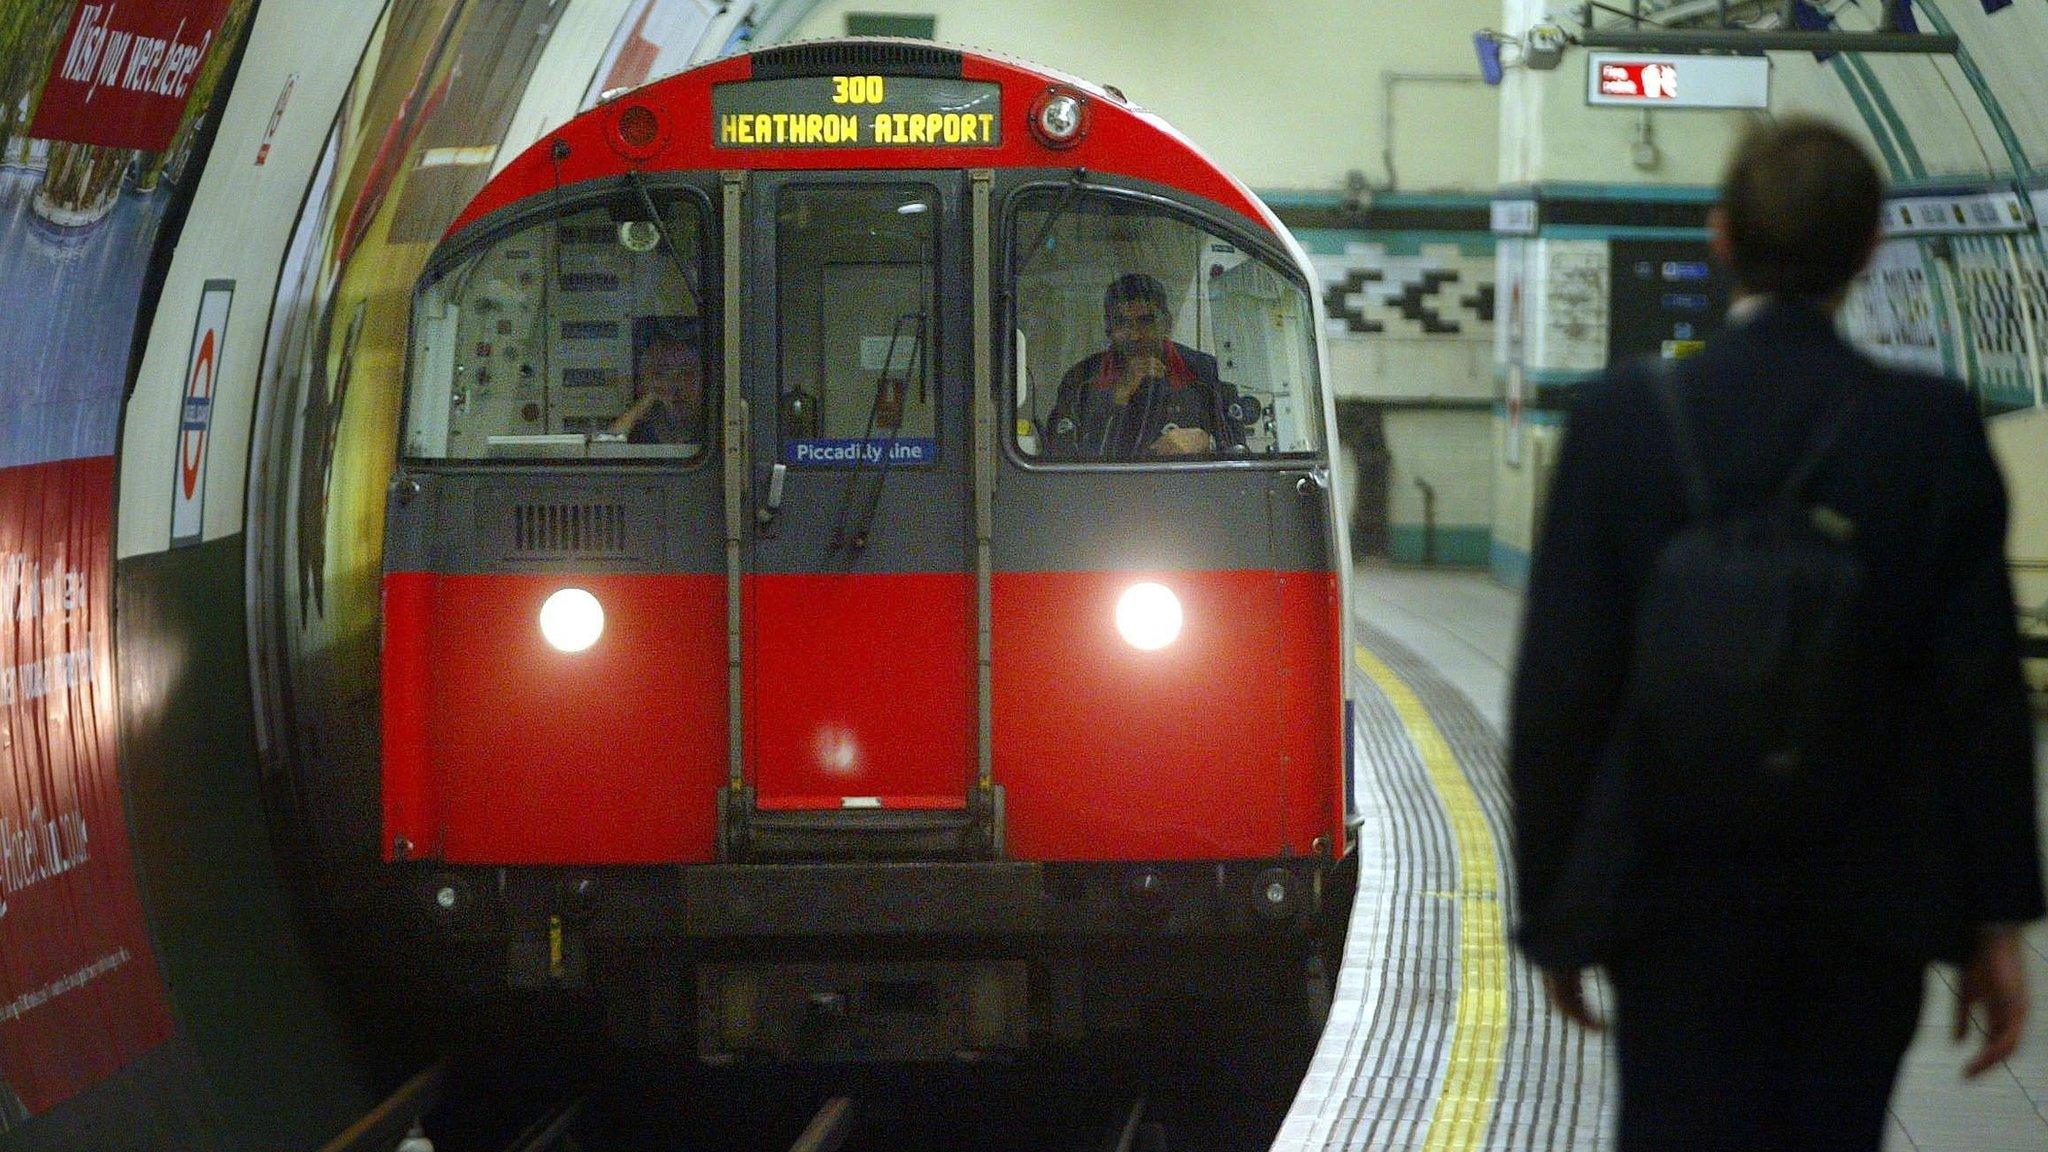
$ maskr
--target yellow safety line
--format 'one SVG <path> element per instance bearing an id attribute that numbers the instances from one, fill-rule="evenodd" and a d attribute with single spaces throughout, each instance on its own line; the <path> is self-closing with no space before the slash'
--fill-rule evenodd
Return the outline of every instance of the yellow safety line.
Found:
<path id="1" fill-rule="evenodd" d="M 1500 871 L 1496 844 L 1474 789 L 1424 705 L 1398 674 L 1361 645 L 1355 660 L 1394 706 L 1418 752 L 1452 825 L 1458 863 L 1459 987 L 1454 1013 L 1450 1054 L 1422 1148 L 1424 1152 L 1460 1152 L 1481 1147 L 1490 1125 L 1507 1036 L 1507 976 L 1505 931 L 1498 891 Z"/>

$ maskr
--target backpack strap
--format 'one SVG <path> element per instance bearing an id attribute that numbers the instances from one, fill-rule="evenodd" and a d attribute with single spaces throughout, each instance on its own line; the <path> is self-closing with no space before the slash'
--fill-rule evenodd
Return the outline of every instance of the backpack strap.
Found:
<path id="1" fill-rule="evenodd" d="M 1801 457 L 1780 488 L 1776 498 L 1780 504 L 1789 504 L 1796 501 L 1857 410 L 1859 397 L 1854 388 L 1838 387 L 1836 396 L 1828 407 Z"/>
<path id="2" fill-rule="evenodd" d="M 1708 515 L 1712 506 L 1712 489 L 1698 457 L 1692 427 L 1680 396 L 1677 364 L 1660 358 L 1649 365 L 1652 389 L 1671 433 L 1690 515 L 1697 520 Z M 1859 396 L 1853 389 L 1839 388 L 1800 456 L 1775 495 L 1781 505 L 1795 502 L 1834 446 L 1859 407 Z"/>
<path id="3" fill-rule="evenodd" d="M 1672 436 L 1675 460 L 1681 473 L 1689 513 L 1695 519 L 1703 519 L 1709 514 L 1712 504 L 1712 489 L 1698 458 L 1691 425 L 1678 390 L 1679 383 L 1676 363 L 1659 358 L 1649 365 L 1650 382 L 1656 399 Z"/>

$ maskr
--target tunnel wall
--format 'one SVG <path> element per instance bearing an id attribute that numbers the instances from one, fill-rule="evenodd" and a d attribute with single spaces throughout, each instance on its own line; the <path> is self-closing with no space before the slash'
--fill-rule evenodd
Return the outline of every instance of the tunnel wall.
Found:
<path id="1" fill-rule="evenodd" d="M 144 866 L 132 841 L 120 730 L 111 533 L 115 438 L 133 331 L 150 306 L 152 254 L 168 241 L 206 147 L 206 115 L 231 67 L 249 6 L 196 0 L 128 8 L 52 3 L 10 6 L 0 29 L 0 203 L 0 364 L 0 619 L 0 1034 L 0 1131 L 26 1145 L 31 1131 L 95 1126 L 96 1102 L 119 1096 L 125 1074 L 177 1082 L 191 1066 L 177 1047 L 177 1021 L 137 878 Z"/>
<path id="2" fill-rule="evenodd" d="M 325 471 L 305 469 L 306 449 L 343 426 L 334 378 L 260 380 L 266 337 L 298 319 L 345 339 L 349 322 L 321 299 L 336 219 L 297 234 L 316 266 L 270 306 L 298 210 L 318 176 L 327 130 L 383 5 L 261 0 L 230 99 L 218 117 L 175 116 L 173 144 L 87 148 L 41 143 L 15 97 L 83 61 L 66 36 L 95 4 L 30 0 L 0 17 L 0 372 L 0 621 L 9 657 L 0 771 L 14 774 L 0 801 L 0 972 L 0 1146 L 33 1148 L 267 1148 L 317 1144 L 354 1114 L 369 1094 L 288 900 L 287 859 L 267 835 L 266 815 L 303 803 L 302 778 L 282 770 L 248 686 L 280 652 L 251 644 L 240 605 L 268 594 L 303 612 L 304 592 L 251 583 L 244 480 L 267 469 L 323 511 L 260 542 L 295 547 L 298 528 L 359 540 L 353 524 L 324 519 Z M 1005 9 L 937 4 L 940 37 L 987 43 L 1125 85 L 1263 188 L 1338 190 L 1348 169 L 1389 178 L 1375 95 L 1391 69 L 1470 70 L 1469 33 L 1505 9 L 1479 0 L 1374 21 L 1347 3 L 1291 8 L 1285 21 L 1236 5 L 1122 4 L 1111 23 L 1079 0 L 1020 19 Z M 1922 2 L 1923 25 L 1959 31 L 1969 59 L 1791 60 L 1780 70 L 1784 107 L 1809 107 L 1860 126 L 1903 183 L 2037 190 L 2048 154 L 2048 97 L 2036 82 L 2048 47 L 2048 7 L 2024 2 L 1988 15 L 1975 0 Z M 2040 390 L 2048 303 L 2037 236 L 1988 232 L 1894 240 L 1886 315 L 1929 315 L 1940 365 L 1974 380 L 1993 408 L 2033 402 Z M 1490 150 L 1453 125 L 1492 123 L 1493 94 L 1450 83 L 1439 100 L 1401 89 L 1393 152 L 1411 186 L 1491 187 Z M 580 87 L 578 58 L 625 0 L 581 0 L 530 69 L 549 90 L 517 92 L 506 149 L 538 135 Z M 1561 119 L 1504 126 L 1524 179 L 1586 178 L 1627 164 L 1626 124 L 1577 130 Z M 221 68 L 253 0 L 123 0 L 124 20 L 176 12 L 220 21 L 222 36 L 194 72 Z M 1402 394 L 1460 372 L 1391 346 L 1365 351 L 1338 388 L 1370 395 L 1371 360 L 1397 365 Z M 399 120 L 367 91 L 345 107 L 338 140 L 375 155 Z M 289 385 L 288 431 L 272 457 L 250 464 L 256 396 Z M 1664 117 L 1666 150 L 1716 158 L 1724 130 Z M 416 29 L 479 10 L 460 0 L 406 0 Z M 319 557 L 324 575 L 360 584 L 375 548 Z M 347 490 L 367 509 L 377 496 L 374 465 L 351 472 Z M 847 5 L 831 0 L 800 34 L 835 33 Z M 58 747 L 75 750 L 62 796 L 50 791 Z M 54 930 L 48 911 L 58 897 L 85 912 Z M 151 252 L 169 269 L 159 304 L 150 285 Z M 1385 242 L 1391 255 L 1420 235 L 1364 236 L 1338 241 Z M 130 131 L 148 118 L 107 113 L 96 124 Z M 140 323 L 150 332 L 132 377 L 128 349 Z M 206 165 L 184 230 L 176 206 Z M 1541 493 L 1533 482 L 1512 501 L 1532 518 Z M 358 411 L 351 435 L 369 444 L 378 426 Z M 45 183 L 71 188 L 55 205 L 35 203 Z M 332 730 L 361 729 L 362 715 L 342 714 Z M 360 747 L 339 769 L 361 775 Z"/>
<path id="3" fill-rule="evenodd" d="M 1340 432 L 1346 467 L 1358 480 L 1359 505 L 1348 510 L 1354 554 L 1408 563 L 1485 567 L 1493 522 L 1490 427 L 1494 402 L 1495 247 L 1483 198 L 1389 195 L 1353 210 L 1338 202 L 1319 208 L 1281 203 L 1276 208 L 1308 253 L 1323 297 L 1332 381 L 1339 404 L 1360 404 L 1365 426 Z"/>
<path id="4" fill-rule="evenodd" d="M 378 5 L 335 6 L 311 0 L 264 0 L 167 277 L 127 411 L 122 450 L 118 580 L 123 703 L 132 810 L 144 883 L 185 1041 L 201 1058 L 219 1126 L 214 1144 L 229 1148 L 319 1147 L 354 1120 L 373 1101 L 372 1077 L 356 1057 L 318 939 L 309 935 L 291 895 L 295 883 L 270 835 L 272 809 L 289 805 L 289 784 L 259 756 L 251 697 L 243 498 L 253 409 L 279 265 L 350 71 L 378 18 Z M 219 343 L 210 394 L 199 407 L 198 361 L 209 333 Z"/>
<path id="5" fill-rule="evenodd" d="M 159 36 L 168 67 L 134 79 L 167 100 L 189 85 L 171 142 L 142 148 L 133 135 L 153 110 L 110 98 L 130 76 L 95 67 L 93 101 L 75 122 L 0 124 L 14 214 L 0 218 L 0 281 L 36 294 L 9 313 L 41 317 L 40 329 L 7 331 L 10 397 L 30 397 L 26 412 L 8 414 L 9 466 L 0 476 L 0 529 L 16 573 L 82 579 L 82 603 L 24 616 L 24 579 L 6 589 L 10 653 L 59 642 L 91 656 L 63 692 L 46 673 L 36 696 L 16 691 L 4 716 L 17 779 L 0 800 L 38 812 L 37 786 L 75 798 L 39 810 L 82 814 L 78 853 L 64 824 L 54 844 L 79 862 L 35 886 L 65 897 L 73 922 L 20 941 L 0 922 L 10 975 L 63 959 L 68 975 L 42 1004 L 0 1023 L 0 1069 L 21 1091 L 0 1123 L 0 1144 L 16 1149 L 262 1149 L 319 1146 L 362 1111 L 368 1096 L 296 924 L 269 838 L 251 719 L 239 524 L 249 395 L 280 244 L 263 234 L 283 235 L 303 194 L 320 133 L 293 120 L 324 121 L 374 14 L 337 17 L 330 6 L 293 0 L 159 0 L 153 3 L 12 5 L 0 29 L 10 48 L 8 106 L 24 85 L 48 107 L 60 78 Z M 128 960 L 100 972 L 64 959 L 86 942 L 112 937 Z M 56 751 L 28 788 L 20 778 L 23 745 L 73 752 L 69 781 Z M 10 902 L 28 926 L 44 893 L 33 890 Z M 205 45 L 184 78 L 173 74 L 181 51 Z M 306 38 L 314 18 L 337 37 Z M 47 143 L 44 131 L 95 144 Z"/>

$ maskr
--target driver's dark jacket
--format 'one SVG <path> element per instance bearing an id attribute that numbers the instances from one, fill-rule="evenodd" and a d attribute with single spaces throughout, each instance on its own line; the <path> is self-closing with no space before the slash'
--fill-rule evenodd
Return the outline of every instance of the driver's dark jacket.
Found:
<path id="1" fill-rule="evenodd" d="M 1125 460 L 1143 458 L 1147 448 L 1169 429 L 1196 427 L 1206 431 L 1215 439 L 1217 452 L 1240 450 L 1244 444 L 1243 428 L 1230 411 L 1238 396 L 1234 387 L 1220 380 L 1215 357 L 1176 343 L 1168 343 L 1165 356 L 1167 374 L 1144 380 L 1124 405 L 1115 403 L 1115 388 L 1123 373 L 1123 357 L 1113 350 L 1096 353 L 1079 362 L 1064 375 L 1054 405 L 1041 430 L 1044 455 L 1062 459 Z"/>

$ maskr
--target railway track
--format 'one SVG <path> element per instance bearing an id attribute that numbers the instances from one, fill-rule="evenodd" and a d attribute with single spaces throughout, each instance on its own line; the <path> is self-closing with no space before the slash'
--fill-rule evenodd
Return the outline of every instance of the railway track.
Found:
<path id="1" fill-rule="evenodd" d="M 334 1142 L 323 1152 L 612 1152 L 616 1149 L 661 1149 L 668 1152 L 1177 1152 L 1266 1152 L 1298 1084 L 1302 1062 L 1279 1049 L 1183 1036 L 1178 1043 L 1112 1045 L 1008 1063 L 706 1067 L 612 1049 L 559 1050 L 556 1062 L 540 1073 L 503 1051 L 474 1050 L 448 1062 L 448 1070 L 416 1079 L 352 1129 L 353 1142 Z M 526 1054 L 551 1047 L 529 1043 Z"/>

